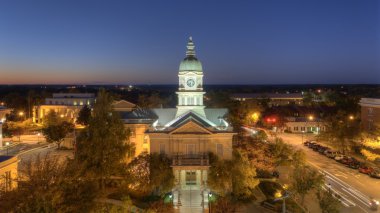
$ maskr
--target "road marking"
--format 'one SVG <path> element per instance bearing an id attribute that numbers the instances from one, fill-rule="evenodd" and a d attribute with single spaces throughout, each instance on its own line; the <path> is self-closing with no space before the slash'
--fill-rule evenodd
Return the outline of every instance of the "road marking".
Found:
<path id="1" fill-rule="evenodd" d="M 325 187 L 326 186 L 322 186 L 323 189 L 327 191 L 329 189 L 327 189 L 328 187 L 331 191 L 332 191 L 336 194 L 340 196 L 341 198 L 342 199 L 337 199 L 341 202 L 347 207 L 355 207 L 356 205 L 355 203 L 347 198 L 346 197 L 346 196 L 331 187 L 329 187 L 326 185 L 328 184 L 325 184 L 327 187 L 327 188 Z M 344 199 L 345 201 L 341 200 Z M 345 202 L 346 200 L 348 202 Z"/>
<path id="2" fill-rule="evenodd" d="M 341 189 L 352 196 L 352 197 L 357 198 L 357 200 L 361 201 L 362 203 L 368 207 L 370 207 L 369 203 L 368 205 L 369 201 L 368 199 L 368 202 L 363 201 L 361 197 L 353 192 L 352 193 L 350 189 L 343 188 Z"/>

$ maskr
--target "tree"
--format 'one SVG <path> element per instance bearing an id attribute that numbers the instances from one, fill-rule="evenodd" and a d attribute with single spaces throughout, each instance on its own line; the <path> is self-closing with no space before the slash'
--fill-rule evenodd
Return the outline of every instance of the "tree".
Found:
<path id="1" fill-rule="evenodd" d="M 253 195 L 253 191 L 259 183 L 259 181 L 256 177 L 256 169 L 252 165 L 248 158 L 247 154 L 238 150 L 233 150 L 233 163 L 231 171 L 232 177 L 232 188 L 233 190 L 232 195 L 238 200 L 248 200 L 252 199 Z"/>
<path id="2" fill-rule="evenodd" d="M 138 98 L 138 105 L 141 107 L 146 108 L 150 108 L 161 107 L 167 103 L 168 101 L 168 99 L 163 98 L 162 99 L 158 93 L 154 93 L 150 95 L 140 94 Z"/>
<path id="3" fill-rule="evenodd" d="M 291 146 L 283 142 L 284 141 L 280 138 L 276 138 L 274 142 L 270 144 L 270 151 L 275 162 L 275 165 L 278 166 L 288 162 L 289 160 L 289 158 L 292 154 L 292 150 Z"/>
<path id="4" fill-rule="evenodd" d="M 65 162 L 60 162 L 57 157 L 46 155 L 42 157 L 38 154 L 37 157 L 29 161 L 24 161 L 19 168 L 19 187 L 11 191 L 0 193 L 0 209 L 4 212 L 89 212 L 93 209 L 95 197 L 97 196 L 97 189 L 93 182 L 83 178 L 78 177 L 78 171 L 76 167 Z"/>
<path id="5" fill-rule="evenodd" d="M 317 195 L 319 202 L 320 207 L 322 211 L 322 213 L 339 213 L 340 211 L 340 201 L 333 196 L 332 192 L 324 190 L 318 190 Z"/>
<path id="6" fill-rule="evenodd" d="M 294 169 L 292 177 L 292 188 L 298 196 L 300 196 L 302 206 L 304 203 L 304 199 L 307 193 L 313 189 L 316 189 L 320 187 L 323 182 L 323 177 L 318 171 L 311 168 L 307 166 L 298 166 L 294 168 Z"/>
<path id="7" fill-rule="evenodd" d="M 175 212 L 172 204 L 163 203 L 165 202 L 163 200 L 159 200 L 150 203 L 148 208 L 147 213 L 173 213 Z"/>
<path id="8" fill-rule="evenodd" d="M 211 189 L 220 195 L 225 196 L 232 194 L 234 198 L 241 201 L 250 200 L 253 196 L 253 191 L 260 181 L 256 177 L 256 169 L 254 168 L 247 155 L 247 153 L 239 149 L 235 149 L 233 153 L 233 157 L 232 161 L 219 159 L 214 155 L 210 153 L 210 163 L 211 165 L 208 176 L 208 184 Z"/>
<path id="9" fill-rule="evenodd" d="M 318 139 L 326 140 L 330 142 L 332 146 L 333 146 L 340 150 L 344 154 L 351 149 L 352 141 L 359 136 L 359 121 L 354 119 L 354 120 L 350 119 L 350 114 L 347 114 L 347 112 L 340 110 L 334 115 L 326 118 L 325 121 L 326 127 L 326 131 L 321 132 Z"/>
<path id="10" fill-rule="evenodd" d="M 89 121 L 91 117 L 91 111 L 90 107 L 89 107 L 86 105 L 79 111 L 78 116 L 76 122 L 78 124 L 85 125 L 86 127 L 89 123 Z"/>
<path id="11" fill-rule="evenodd" d="M 215 203 L 216 204 L 210 204 L 212 205 L 211 212 L 214 213 L 233 213 L 238 212 L 238 204 L 233 202 L 233 198 L 232 200 L 231 197 L 218 197 L 218 198 Z"/>
<path id="12" fill-rule="evenodd" d="M 210 154 L 210 166 L 208 174 L 207 183 L 207 184 L 213 191 L 222 196 L 224 196 L 232 192 L 232 175 L 231 171 L 232 167 L 232 162 L 227 160 L 222 160 L 220 159 L 216 156 L 211 153 Z"/>
<path id="13" fill-rule="evenodd" d="M 241 137 L 238 142 L 239 143 L 235 143 L 235 149 L 239 149 L 242 152 L 246 153 L 247 156 L 250 162 L 257 172 L 259 177 L 267 177 L 269 173 L 271 175 L 275 167 L 275 159 L 274 159 L 270 149 L 272 145 L 269 144 L 265 142 L 258 140 L 256 140 L 250 137 Z"/>
<path id="14" fill-rule="evenodd" d="M 65 138 L 67 134 L 72 132 L 74 130 L 74 126 L 73 124 L 66 121 L 64 121 L 62 122 L 54 125 L 50 125 L 42 129 L 42 132 L 45 137 L 47 142 L 51 143 L 55 142 L 57 145 L 59 150 L 62 142 Z"/>
<path id="15" fill-rule="evenodd" d="M 292 154 L 292 163 L 294 167 L 304 166 L 306 161 L 306 157 L 305 153 L 301 150 L 300 149 L 296 151 Z"/>
<path id="16" fill-rule="evenodd" d="M 93 113 L 88 125 L 79 135 L 77 139 L 77 150 L 75 158 L 83 167 L 84 171 L 89 172 L 98 178 L 100 188 L 104 188 L 105 184 L 110 178 L 111 176 L 120 174 L 125 164 L 125 160 L 130 156 L 127 156 L 129 149 L 134 149 L 134 147 L 129 140 L 126 130 L 123 123 L 118 114 L 112 109 L 113 97 L 103 89 L 101 89 L 98 94 L 97 99 L 93 109 Z"/>
<path id="17" fill-rule="evenodd" d="M 132 160 L 128 165 L 127 169 L 128 175 L 129 185 L 132 191 L 136 192 L 138 195 L 143 196 L 154 194 L 155 195 L 162 195 L 166 193 L 171 190 L 174 184 L 174 177 L 172 169 L 170 166 L 172 161 L 164 155 L 154 153 L 150 154 L 140 155 Z"/>

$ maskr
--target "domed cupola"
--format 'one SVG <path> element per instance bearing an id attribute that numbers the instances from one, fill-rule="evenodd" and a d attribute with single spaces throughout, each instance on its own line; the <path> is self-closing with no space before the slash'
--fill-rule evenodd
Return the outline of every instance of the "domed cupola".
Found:
<path id="1" fill-rule="evenodd" d="M 203 71 L 201 62 L 196 58 L 194 49 L 195 47 L 191 37 L 190 37 L 187 45 L 186 58 L 183 59 L 180 64 L 179 69 L 180 72 L 201 72 Z"/>

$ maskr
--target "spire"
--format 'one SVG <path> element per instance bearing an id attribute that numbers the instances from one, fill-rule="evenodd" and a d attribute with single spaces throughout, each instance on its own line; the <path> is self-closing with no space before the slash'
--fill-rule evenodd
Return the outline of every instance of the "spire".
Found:
<path id="1" fill-rule="evenodd" d="M 192 40 L 192 38 L 190 35 L 189 40 L 187 46 L 186 56 L 195 56 L 195 52 L 194 48 L 195 48 L 194 44 Z"/>

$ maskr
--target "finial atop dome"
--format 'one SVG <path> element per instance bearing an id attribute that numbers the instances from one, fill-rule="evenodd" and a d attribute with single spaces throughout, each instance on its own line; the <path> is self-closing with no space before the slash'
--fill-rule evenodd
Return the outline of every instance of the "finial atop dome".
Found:
<path id="1" fill-rule="evenodd" d="M 190 36 L 189 39 L 187 46 L 186 56 L 195 56 L 195 52 L 194 48 L 195 48 L 194 44 L 192 40 L 192 36 Z"/>

